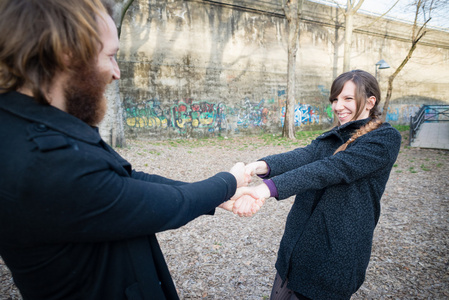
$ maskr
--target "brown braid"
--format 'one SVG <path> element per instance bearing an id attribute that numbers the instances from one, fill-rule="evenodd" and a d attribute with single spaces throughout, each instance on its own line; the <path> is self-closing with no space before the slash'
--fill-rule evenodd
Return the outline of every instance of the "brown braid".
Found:
<path id="1" fill-rule="evenodd" d="M 363 135 L 376 129 L 383 123 L 381 119 L 375 118 L 371 120 L 366 124 L 359 129 L 349 138 L 347 142 L 341 145 L 334 153 L 334 155 L 339 152 L 342 151 L 346 150 L 347 146 L 355 141 L 355 140 Z"/>

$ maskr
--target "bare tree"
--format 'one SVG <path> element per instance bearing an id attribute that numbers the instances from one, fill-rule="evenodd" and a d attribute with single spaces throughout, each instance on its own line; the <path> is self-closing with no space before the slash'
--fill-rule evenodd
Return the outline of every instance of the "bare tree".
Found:
<path id="1" fill-rule="evenodd" d="M 299 35 L 300 17 L 304 0 L 281 0 L 281 4 L 286 16 L 288 23 L 288 57 L 287 80 L 287 98 L 286 107 L 283 130 L 282 131 L 282 136 L 291 139 L 295 139 L 295 126 L 294 122 L 295 100 L 296 70 L 296 58 L 299 42 Z"/>
<path id="2" fill-rule="evenodd" d="M 363 4 L 364 0 L 355 1 L 353 0 L 347 0 L 346 8 L 343 14 L 345 18 L 345 25 L 344 48 L 343 69 L 343 73 L 351 70 L 350 64 L 350 60 L 352 40 L 352 36 L 354 29 L 354 16 Z M 361 26 L 362 27 L 368 27 L 372 25 L 377 21 L 386 15 L 400 0 L 396 0 L 396 2 L 384 13 L 376 19 L 370 24 Z M 331 1 L 338 5 L 336 6 L 341 10 L 343 10 L 338 3 L 334 0 Z"/>
<path id="3" fill-rule="evenodd" d="M 352 40 L 353 26 L 353 22 L 354 16 L 365 0 L 360 0 L 355 2 L 352 0 L 347 0 L 347 3 L 345 15 L 345 28 L 344 49 L 343 72 L 350 71 L 350 57 Z"/>
<path id="4" fill-rule="evenodd" d="M 105 94 L 108 104 L 108 109 L 105 117 L 99 127 L 100 133 L 103 139 L 109 144 L 114 147 L 121 147 L 125 146 L 125 141 L 123 119 L 123 109 L 122 102 L 120 98 L 119 85 L 119 81 L 115 81 L 107 87 Z M 117 28 L 119 37 L 120 39 L 121 28 L 123 20 L 127 11 L 133 2 L 135 0 L 114 0 L 114 13 L 113 18 Z"/>
<path id="5" fill-rule="evenodd" d="M 406 56 L 400 65 L 388 79 L 388 84 L 387 93 L 383 108 L 382 120 L 385 121 L 387 114 L 390 101 L 392 95 L 393 87 L 393 82 L 395 78 L 404 67 L 411 58 L 413 53 L 421 39 L 422 39 L 427 32 L 427 24 L 431 19 L 431 15 L 432 11 L 436 8 L 438 4 L 443 3 L 447 4 L 447 1 L 429 0 L 415 0 L 412 5 L 415 6 L 415 14 L 412 33 L 411 38 L 411 46 Z M 419 24 L 419 19 L 421 16 L 423 19 L 423 23 Z"/>

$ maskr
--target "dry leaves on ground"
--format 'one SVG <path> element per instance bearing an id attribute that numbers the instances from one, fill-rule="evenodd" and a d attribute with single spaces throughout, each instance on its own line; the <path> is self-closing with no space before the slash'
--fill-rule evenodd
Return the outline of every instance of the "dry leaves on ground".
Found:
<path id="1" fill-rule="evenodd" d="M 352 299 L 449 299 L 449 186 L 448 182 L 449 166 L 449 151 L 408 148 L 405 141 L 392 173 L 382 200 L 382 214 L 375 232 L 372 255 L 365 282 Z M 180 299 L 268 299 L 275 273 L 274 264 L 286 217 L 293 202 L 293 197 L 283 201 L 269 199 L 258 214 L 250 218 L 240 218 L 219 208 L 214 216 L 202 216 L 180 229 L 159 233 L 158 238 L 177 287 Z M 118 150 L 136 169 L 184 181 L 198 181 L 221 171 L 228 171 L 236 161 L 248 163 L 267 155 L 287 151 L 306 143 L 283 142 L 277 138 L 243 137 L 230 139 L 174 140 L 164 141 L 128 140 L 128 147 Z M 0 260 L 0 299 L 20 299 L 9 274 Z"/>

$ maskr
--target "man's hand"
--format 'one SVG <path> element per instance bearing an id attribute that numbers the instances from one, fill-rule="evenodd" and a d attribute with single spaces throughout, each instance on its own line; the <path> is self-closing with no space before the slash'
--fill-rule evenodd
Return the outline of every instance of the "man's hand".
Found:
<path id="1" fill-rule="evenodd" d="M 232 212 L 233 207 L 235 202 L 235 200 L 229 200 L 219 205 L 218 207 L 226 210 Z"/>
<path id="2" fill-rule="evenodd" d="M 270 197 L 270 192 L 265 183 L 255 187 L 244 187 L 237 189 L 236 194 L 230 199 L 236 201 L 233 205 L 232 211 L 240 216 L 251 216 L 261 209 L 266 199 Z"/>
<path id="3" fill-rule="evenodd" d="M 219 205 L 220 208 L 233 212 L 241 217 L 244 216 L 248 217 L 251 216 L 260 210 L 265 201 L 265 199 L 258 196 L 254 187 L 242 187 L 237 189 L 235 194 L 230 200 Z"/>
<path id="4" fill-rule="evenodd" d="M 235 201 L 232 211 L 240 216 L 250 217 L 254 214 L 258 212 L 263 205 L 265 201 L 266 200 L 262 198 L 256 199 L 254 198 L 249 195 L 243 195 Z"/>

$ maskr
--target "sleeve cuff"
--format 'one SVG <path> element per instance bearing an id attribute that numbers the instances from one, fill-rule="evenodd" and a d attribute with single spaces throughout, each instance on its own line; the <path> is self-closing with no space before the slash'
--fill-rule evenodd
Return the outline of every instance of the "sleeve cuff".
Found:
<path id="1" fill-rule="evenodd" d="M 276 187 L 274 183 L 271 179 L 266 179 L 268 180 L 263 180 L 263 181 L 268 187 L 270 191 L 270 196 L 275 198 L 278 199 L 279 195 Z"/>
<path id="2" fill-rule="evenodd" d="M 261 178 L 265 178 L 269 177 L 271 170 L 270 166 L 267 164 L 268 169 L 267 173 L 261 175 L 257 175 Z"/>
<path id="3" fill-rule="evenodd" d="M 237 188 L 237 182 L 235 176 L 228 172 L 219 172 L 221 173 L 217 173 L 215 176 L 220 178 L 225 182 L 228 187 L 228 194 L 225 198 L 225 201 L 229 200 L 235 193 Z"/>

